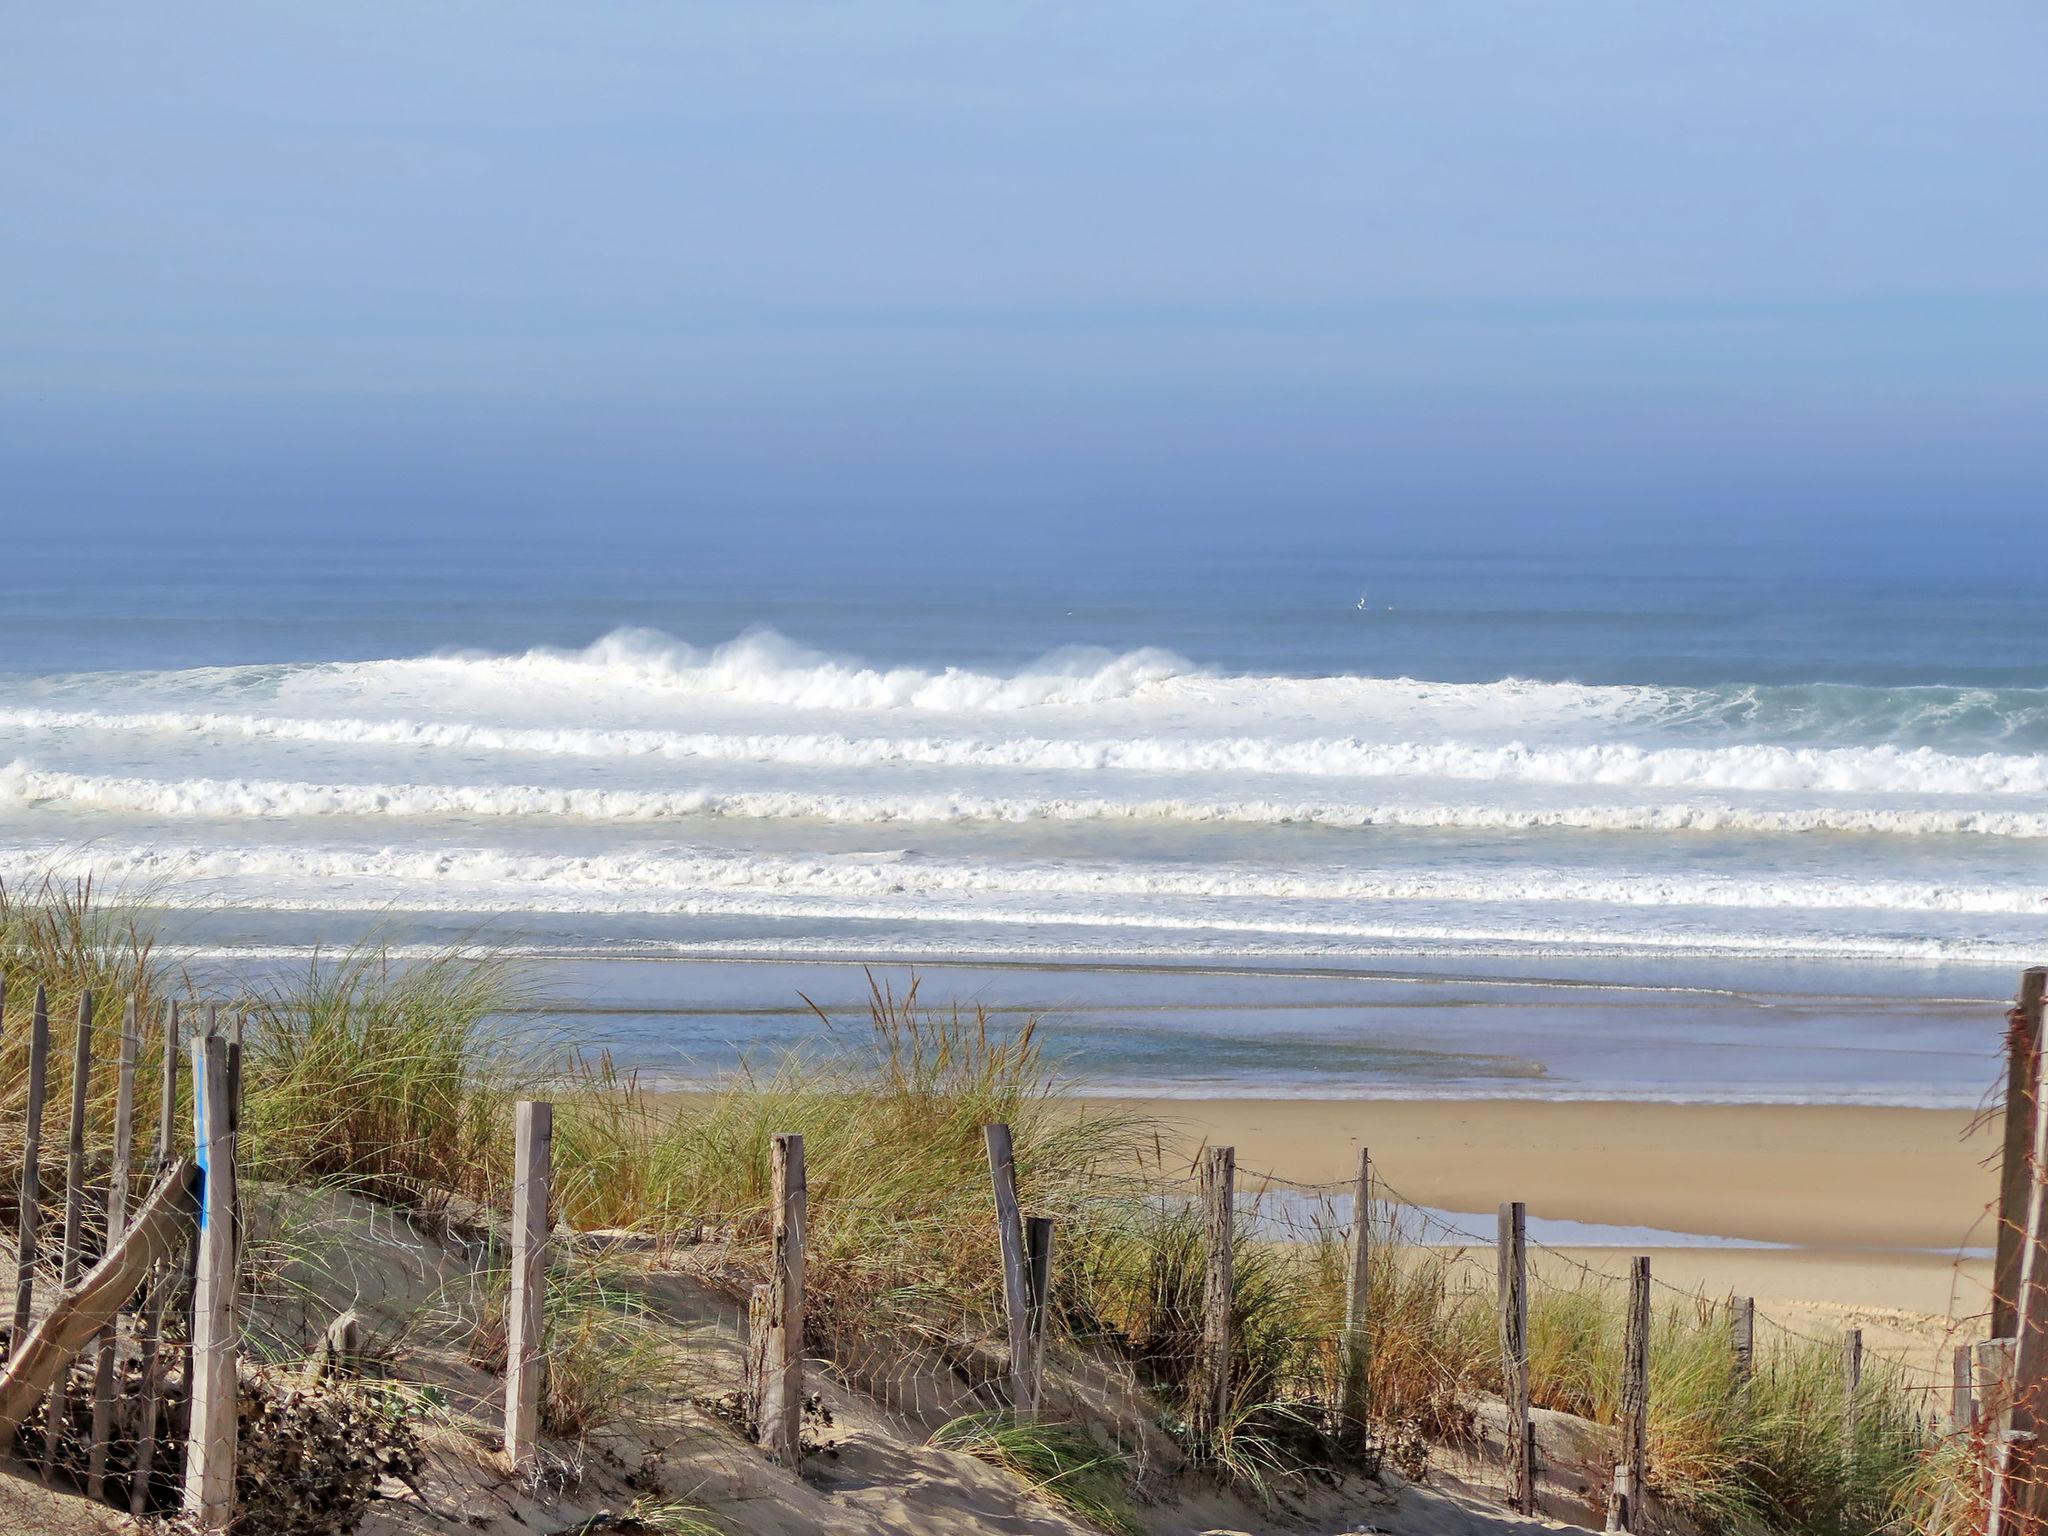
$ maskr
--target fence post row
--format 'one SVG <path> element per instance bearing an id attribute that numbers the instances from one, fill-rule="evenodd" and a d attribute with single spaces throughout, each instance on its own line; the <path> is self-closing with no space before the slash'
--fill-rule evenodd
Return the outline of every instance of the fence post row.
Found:
<path id="1" fill-rule="evenodd" d="M 1339 1408 L 1341 1433 L 1346 1447 L 1355 1452 L 1363 1449 L 1367 1439 L 1370 1404 L 1369 1366 L 1370 1358 L 1371 1165 L 1369 1149 L 1361 1145 L 1353 1194 L 1352 1245 L 1347 1283 L 1345 1336 L 1343 1342 L 1343 1370 Z"/>
<path id="2" fill-rule="evenodd" d="M 1507 1504 L 1516 1511 L 1529 1516 L 1535 1512 L 1535 1457 L 1530 1400 L 1526 1234 L 1526 1206 L 1520 1201 L 1500 1205 L 1498 1240 L 1499 1314 L 1506 1414 Z"/>
<path id="3" fill-rule="evenodd" d="M 1013 1137 L 1008 1124 L 994 1123 L 983 1126 L 995 1202 L 1007 1326 L 1013 1411 L 1023 1418 L 1036 1414 L 1037 1388 L 1033 1370 L 1031 1285 L 1024 1227 L 1016 1188 Z"/>
<path id="4" fill-rule="evenodd" d="M 237 1343 L 235 1335 L 236 1259 L 234 1233 L 237 1199 L 235 1153 L 227 1042 L 214 1033 L 199 1042 L 193 1058 L 195 1136 L 201 1183 L 192 1314 L 189 1429 L 183 1507 L 204 1532 L 226 1531 L 232 1519 L 237 1419 Z"/>
<path id="5" fill-rule="evenodd" d="M 2048 1490 L 2042 1475 L 2048 1461 L 2039 1440 L 2048 1427 L 2048 1404 L 2042 1401 L 2048 1385 L 2048 1212 L 2044 1212 L 2043 1174 L 2048 1171 L 2048 1103 L 2044 1103 L 2042 1032 L 2044 1003 L 2048 1003 L 2048 967 L 2026 970 L 2009 1032 L 2009 1087 L 2001 1196 L 1998 1260 L 1993 1282 L 2005 1288 L 2009 1308 L 1994 1307 L 1994 1326 L 2009 1316 L 2015 1349 L 2004 1427 L 1994 1443 L 1987 1536 L 2038 1533 L 2048 1526 Z M 2016 1239 L 2018 1251 L 2007 1282 L 2008 1242 Z M 2016 1109 L 2023 1111 L 2025 1124 L 2015 1127 Z M 2007 1203 L 2017 1192 L 2017 1206 Z"/>
<path id="6" fill-rule="evenodd" d="M 803 1354 L 805 1321 L 806 1236 L 808 1221 L 808 1199 L 804 1139 L 800 1134 L 776 1134 L 771 1141 L 772 1196 L 774 1204 L 773 1255 L 769 1293 L 765 1299 L 766 1327 L 760 1353 L 758 1443 L 786 1466 L 797 1468 L 801 1453 L 801 1423 L 804 1392 Z"/>
<path id="7" fill-rule="evenodd" d="M 1201 1165 L 1200 1190 L 1205 1213 L 1206 1256 L 1201 1341 L 1192 1384 L 1191 1423 L 1198 1437 L 1206 1440 L 1216 1435 L 1228 1418 L 1231 1391 L 1232 1319 L 1234 1284 L 1235 1150 L 1228 1146 L 1208 1148 Z"/>
<path id="8" fill-rule="evenodd" d="M 515 1175 L 511 1214 L 511 1277 L 508 1297 L 504 1453 L 514 1473 L 529 1478 L 538 1470 L 538 1435 L 544 1368 L 544 1335 L 552 1161 L 552 1103 L 521 1100 L 515 1107 Z"/>

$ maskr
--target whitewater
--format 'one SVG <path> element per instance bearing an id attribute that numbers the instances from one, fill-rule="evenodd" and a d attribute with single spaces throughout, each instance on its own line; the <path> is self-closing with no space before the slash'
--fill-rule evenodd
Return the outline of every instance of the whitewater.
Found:
<path id="1" fill-rule="evenodd" d="M 304 914 L 309 936 L 336 914 L 431 914 L 541 923 L 566 952 L 647 941 L 648 922 L 690 917 L 746 952 L 844 950 L 1118 956 L 1138 935 L 1212 957 L 1374 953 L 1819 957 L 1990 965 L 2025 953 L 2048 921 L 2038 854 L 2048 830 L 2048 687 L 1975 683 L 1747 680 L 1660 682 L 1241 670 L 1152 645 L 1056 648 L 1007 668 L 942 660 L 881 663 L 754 629 L 710 645 L 627 627 L 582 644 L 376 658 L 0 674 L 0 828 L 10 866 L 132 879 L 178 909 Z"/>

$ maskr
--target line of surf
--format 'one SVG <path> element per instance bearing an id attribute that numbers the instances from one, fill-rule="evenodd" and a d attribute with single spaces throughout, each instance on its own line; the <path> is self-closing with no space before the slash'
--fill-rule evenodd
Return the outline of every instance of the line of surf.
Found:
<path id="1" fill-rule="evenodd" d="M 0 728 L 25 734 L 100 732 L 433 753 L 859 769 L 896 766 L 998 771 L 1377 779 L 1420 779 L 1574 787 L 1958 796 L 2048 795 L 2048 754 L 1948 753 L 1925 747 L 1801 747 L 1755 744 L 1708 747 L 1655 747 L 1609 742 L 1572 745 L 1487 744 L 1455 741 L 1371 741 L 1353 737 L 1280 738 L 1154 735 L 1108 738 L 904 736 L 860 736 L 837 733 L 688 732 L 643 728 L 528 727 L 405 719 L 282 717 L 223 712 L 0 709 Z"/>
<path id="2" fill-rule="evenodd" d="M 667 850 L 545 854 L 474 848 L 284 846 L 119 850 L 93 845 L 107 859 L 193 877 L 372 882 L 400 891 L 432 887 L 507 891 L 517 902 L 553 895 L 676 898 L 732 893 L 905 901 L 958 897 L 986 910 L 994 903 L 1058 897 L 1144 905 L 1211 903 L 1209 909 L 1175 908 L 1175 918 L 1226 922 L 1247 902 L 1286 904 L 1260 916 L 1252 928 L 1291 928 L 1301 905 L 1580 906 L 1613 909 L 1685 909 L 1906 912 L 2021 917 L 2048 915 L 2048 890 L 2035 885 L 1955 884 L 1820 876 L 1736 877 L 1701 872 L 1585 871 L 1513 868 L 1466 873 L 1425 870 L 1300 870 L 1236 864 L 1167 864 L 938 858 L 912 853 L 799 856 Z M 1104 907 L 1098 919 L 1107 922 L 1119 909 Z"/>
<path id="3" fill-rule="evenodd" d="M 643 822 L 693 819 L 808 820 L 856 824 L 920 824 L 1141 821 L 1363 829 L 1802 834 L 1835 833 L 1899 836 L 1964 835 L 2027 839 L 2048 837 L 2048 811 L 1979 808 L 1846 805 L 1773 808 L 1702 798 L 1647 804 L 1518 805 L 1491 803 L 1385 803 L 1283 799 L 1127 798 L 956 793 L 864 794 L 803 791 L 644 790 L 530 785 L 341 783 L 219 778 L 161 779 L 41 770 L 19 761 L 0 769 L 0 801 L 27 807 L 69 807 L 169 818 L 286 820 L 304 818 L 564 818 L 597 822 Z"/>

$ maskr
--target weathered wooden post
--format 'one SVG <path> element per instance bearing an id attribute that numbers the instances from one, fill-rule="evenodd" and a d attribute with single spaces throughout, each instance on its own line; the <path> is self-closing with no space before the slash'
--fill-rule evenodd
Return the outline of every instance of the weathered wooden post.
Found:
<path id="1" fill-rule="evenodd" d="M 39 982 L 34 999 L 31 1029 L 17 1246 L 16 1285 L 11 1337 L 17 1348 L 28 1332 L 32 1306 L 35 1269 L 39 1254 L 41 1184 L 40 1155 L 46 1104 L 48 1063 L 50 1047 L 46 988 Z"/>
<path id="2" fill-rule="evenodd" d="M 135 1085 L 138 1044 L 138 1011 L 135 997 L 128 998 L 119 1048 L 113 1148 L 109 1174 L 106 1220 L 107 1247 L 111 1249 L 125 1232 L 128 1218 L 130 1166 L 132 1158 Z M 87 1479 L 87 1496 L 97 1502 L 104 1502 L 106 1462 L 114 1409 L 114 1376 L 119 1335 L 118 1322 L 110 1320 L 101 1332 L 96 1347 L 92 1432 Z"/>
<path id="3" fill-rule="evenodd" d="M 1353 1195 L 1352 1239 L 1346 1293 L 1346 1320 L 1342 1347 L 1339 1401 L 1340 1436 L 1347 1449 L 1358 1453 L 1367 1444 L 1370 1409 L 1370 1354 L 1371 1162 L 1368 1147 L 1360 1146 Z"/>
<path id="4" fill-rule="evenodd" d="M 2025 1099 L 2031 1118 L 2020 1159 L 2022 1196 L 2018 1213 L 2019 1252 L 2012 1293 L 2015 1338 L 2014 1365 L 2007 1395 L 2009 1417 L 1994 1446 L 1988 1536 L 2038 1536 L 2048 1528 L 2048 1483 L 2042 1476 L 2048 1460 L 2040 1439 L 2048 1427 L 2048 1250 L 2048 1212 L 2044 1212 L 2043 1170 L 2048 1170 L 2048 1104 L 2043 1101 L 2040 1026 L 2047 971 L 2037 967 L 2025 973 L 2013 1036 L 2031 1031 L 2032 1078 Z M 2012 1151 L 2012 1105 L 2009 1101 L 2006 1149 Z M 2008 1212 L 2002 1208 L 2001 1239 L 2005 1238 Z"/>
<path id="5" fill-rule="evenodd" d="M 1952 1356 L 1952 1401 L 1951 1418 L 1952 1428 L 1958 1433 L 1974 1432 L 1978 1422 L 1978 1403 L 1975 1391 L 1972 1363 L 1972 1348 L 1967 1345 L 1959 1345 L 1954 1348 Z"/>
<path id="6" fill-rule="evenodd" d="M 233 1228 L 237 1197 L 233 1107 L 229 1104 L 228 1044 L 217 1035 L 208 1035 L 195 1051 L 193 1062 L 195 1132 L 202 1189 L 198 1220 L 197 1263 L 193 1289 L 190 1380 L 190 1426 L 184 1485 L 184 1510 L 204 1532 L 225 1532 L 232 1521 L 237 1429 L 238 1353 L 234 1319 L 237 1282 Z"/>
<path id="7" fill-rule="evenodd" d="M 1525 1515 L 1535 1514 L 1535 1454 L 1530 1401 L 1526 1235 L 1526 1206 L 1520 1201 L 1500 1205 L 1498 1240 L 1498 1303 L 1506 1414 L 1507 1500 L 1510 1507 Z"/>
<path id="8" fill-rule="evenodd" d="M 521 1100 L 515 1107 L 515 1176 L 511 1213 L 511 1271 L 509 1299 L 503 1451 L 514 1473 L 529 1478 L 538 1471 L 538 1438 L 545 1365 L 544 1343 L 552 1162 L 552 1103 Z"/>
<path id="9" fill-rule="evenodd" d="M 147 1512 L 158 1422 L 158 1362 L 162 1330 L 172 1286 L 172 1267 L 162 1266 L 152 1280 L 138 1335 L 140 1390 L 138 1441 L 131 1480 L 130 1511 L 139 1519 Z M 178 1002 L 172 1000 L 162 1018 L 159 1108 L 153 1170 L 159 1177 L 172 1166 L 175 1145 L 176 1098 L 179 1067 L 181 1022 Z"/>
<path id="10" fill-rule="evenodd" d="M 1036 1412 L 1036 1385 L 1031 1371 L 1032 1355 L 1029 1280 L 1020 1203 L 1016 1192 L 1013 1139 L 1009 1125 L 994 1123 L 983 1127 L 993 1186 L 1008 1335 L 1012 1407 L 1018 1415 L 1028 1417 Z"/>
<path id="11" fill-rule="evenodd" d="M 65 1207 L 60 1266 L 60 1290 L 69 1290 L 81 1272 L 84 1240 L 85 1138 L 91 1069 L 94 998 L 89 988 L 81 994 L 76 1024 L 66 1168 Z M 42 1457 L 42 1471 L 47 1478 L 56 1460 L 69 1409 L 69 1370 L 59 1374 L 51 1388 Z"/>
<path id="12" fill-rule="evenodd" d="M 1030 1369 L 1034 1412 L 1041 1406 L 1044 1386 L 1044 1356 L 1051 1306 L 1051 1272 L 1054 1238 L 1054 1219 L 1047 1216 L 1027 1217 L 1025 1229 L 1026 1274 L 1030 1312 Z"/>
<path id="13" fill-rule="evenodd" d="M 1993 1279 L 1990 1330 L 1993 1337 L 2017 1336 L 2016 1314 L 2028 1200 L 2034 1180 L 2033 1133 L 2040 1078 L 2040 1058 L 2044 1019 L 2044 1000 L 2048 1000 L 2048 967 L 2033 967 L 2023 972 L 2017 1003 L 2008 1016 L 2007 1046 L 2007 1089 L 2004 1109 L 2000 1192 Z"/>
<path id="14" fill-rule="evenodd" d="M 1650 1303 L 1650 1259 L 1639 1255 L 1631 1260 L 1630 1283 L 1624 1347 L 1624 1369 L 1619 1420 L 1621 1451 L 1610 1493 L 1606 1526 L 1609 1531 L 1632 1532 L 1640 1530 L 1647 1483 Z"/>
<path id="15" fill-rule="evenodd" d="M 1206 1259 L 1200 1351 L 1194 1374 L 1190 1419 L 1198 1439 L 1207 1440 L 1218 1434 L 1227 1419 L 1231 1398 L 1232 1321 L 1234 1293 L 1235 1148 L 1226 1146 L 1208 1148 L 1201 1164 L 1200 1191 L 1205 1213 Z"/>
<path id="16" fill-rule="evenodd" d="M 808 1199 L 803 1136 L 796 1134 L 776 1134 L 771 1141 L 772 1196 L 775 1210 L 768 1318 L 762 1354 L 761 1403 L 758 1430 L 759 1443 L 791 1469 L 799 1465 L 801 1453 L 801 1422 L 804 1391 L 805 1249 L 808 1220 Z"/>
<path id="17" fill-rule="evenodd" d="M 1754 1373 L 1755 1341 L 1755 1302 L 1753 1296 L 1731 1296 L 1729 1304 L 1733 1379 L 1737 1391 L 1747 1391 Z"/>
<path id="18" fill-rule="evenodd" d="M 1852 1474 L 1857 1463 L 1861 1413 L 1863 1359 L 1864 1353 L 1862 1329 L 1852 1328 L 1844 1332 L 1842 1360 L 1844 1401 L 1842 1440 L 1845 1465 Z"/>
<path id="19" fill-rule="evenodd" d="M 1982 1341 L 1975 1348 L 1975 1375 L 1978 1393 L 1978 1416 L 1988 1433 L 2000 1438 L 2011 1425 L 2012 1385 L 2017 1339 L 1995 1338 Z"/>

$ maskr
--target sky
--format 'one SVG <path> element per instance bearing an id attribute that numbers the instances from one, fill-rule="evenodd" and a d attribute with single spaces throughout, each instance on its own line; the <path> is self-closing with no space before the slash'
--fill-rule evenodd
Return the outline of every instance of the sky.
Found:
<path id="1" fill-rule="evenodd" d="M 1303 527 L 1356 518 L 1488 526 L 2021 528 L 2048 515 L 2048 15 L 2036 2 L 1470 3 L 805 3 L 801 0 L 119 5 L 0 3 L 0 518 L 45 521 L 83 512 L 150 522 L 597 519 L 845 525 Z"/>

